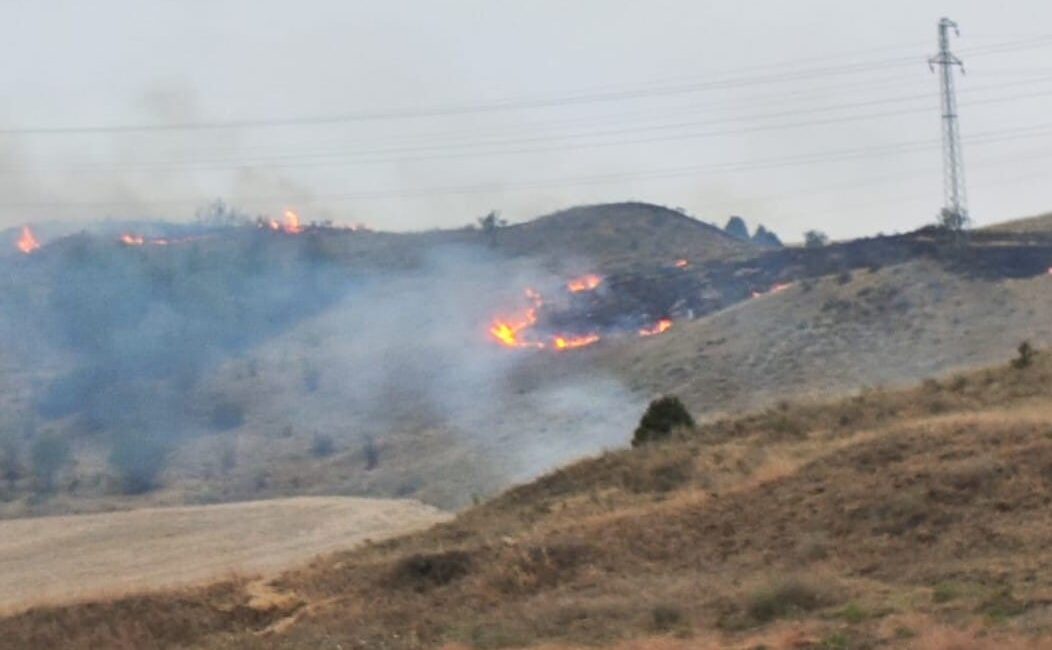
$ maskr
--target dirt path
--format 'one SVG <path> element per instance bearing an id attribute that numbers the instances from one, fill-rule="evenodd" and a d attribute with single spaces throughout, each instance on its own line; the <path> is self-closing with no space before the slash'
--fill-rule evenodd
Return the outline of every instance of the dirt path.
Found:
<path id="1" fill-rule="evenodd" d="M 318 554 L 427 527 L 449 517 L 445 513 L 415 501 L 334 497 L 309 497 L 206 506 L 144 509 L 126 512 L 0 521 L 0 609 L 11 610 L 42 602 L 52 603 L 205 581 L 233 574 L 268 574 L 305 561 Z"/>

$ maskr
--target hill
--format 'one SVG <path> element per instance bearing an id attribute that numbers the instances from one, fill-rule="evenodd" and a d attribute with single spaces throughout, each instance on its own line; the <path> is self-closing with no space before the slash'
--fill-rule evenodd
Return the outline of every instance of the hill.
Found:
<path id="1" fill-rule="evenodd" d="M 527 647 L 697 648 L 903 647 L 926 648 L 1045 648 L 1052 632 L 1052 555 L 1047 544 L 1052 488 L 1052 441 L 1044 426 L 1052 410 L 1052 359 L 1043 353 L 1016 364 L 959 374 L 908 389 L 864 392 L 842 401 L 792 403 L 678 432 L 667 442 L 603 454 L 525 484 L 428 531 L 330 556 L 268 583 L 282 598 L 256 608 L 239 581 L 198 590 L 120 598 L 89 605 L 36 609 L 0 621 L 0 647 L 84 647 L 319 648 Z"/>
<path id="2" fill-rule="evenodd" d="M 731 237 L 721 229 L 687 216 L 681 212 L 646 203 L 615 203 L 570 208 L 523 223 L 504 227 L 499 234 L 499 245 L 517 254 L 556 260 L 575 260 L 588 265 L 583 271 L 598 270 L 607 272 L 657 263 L 672 264 L 678 259 L 688 259 L 698 262 L 727 259 L 755 254 L 759 247 Z"/>
<path id="3" fill-rule="evenodd" d="M 258 226 L 213 228 L 174 245 L 132 245 L 85 234 L 53 242 L 32 255 L 8 259 L 1 293 L 0 338 L 10 342 L 1 361 L 5 407 L 0 418 L 0 516 L 104 511 L 119 508 L 199 504 L 301 495 L 359 495 L 415 498 L 446 509 L 458 509 L 573 459 L 627 443 L 632 423 L 652 395 L 675 391 L 705 421 L 795 397 L 835 397 L 866 386 L 896 386 L 1002 359 L 1023 340 L 1047 346 L 1050 242 L 1029 234 L 977 231 L 961 249 L 927 231 L 805 248 L 766 249 L 731 241 L 720 231 L 663 208 L 630 203 L 572 209 L 528 224 L 499 229 L 495 243 L 481 230 L 402 234 L 305 226 L 295 233 Z M 538 338 L 518 350 L 502 347 L 488 331 L 498 318 L 514 318 L 529 306 L 524 288 L 544 296 L 533 327 Z M 582 269 L 596 270 L 597 286 L 575 293 L 566 285 Z M 593 239 L 614 252 L 595 266 L 580 262 Z M 537 350 L 533 344 L 590 336 L 584 348 Z"/>

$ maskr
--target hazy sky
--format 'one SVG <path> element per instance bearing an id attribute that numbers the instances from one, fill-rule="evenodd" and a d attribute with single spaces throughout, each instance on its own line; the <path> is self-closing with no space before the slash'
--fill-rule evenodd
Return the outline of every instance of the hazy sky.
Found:
<path id="1" fill-rule="evenodd" d="M 730 213 L 763 223 L 790 240 L 815 227 L 838 237 L 910 229 L 931 220 L 942 202 L 937 78 L 927 68 L 940 15 L 958 20 L 962 35 L 952 43 L 968 69 L 958 86 L 971 212 L 978 224 L 1052 209 L 1052 2 L 1021 1 L 747 2 L 575 0 L 395 2 L 235 0 L 0 1 L 0 36 L 7 52 L 0 70 L 0 226 L 54 218 L 142 217 L 189 218 L 196 206 L 217 195 L 255 214 L 298 208 L 304 216 L 397 229 L 459 226 L 494 208 L 516 221 L 575 204 L 636 199 L 685 208 L 702 219 L 723 222 Z"/>

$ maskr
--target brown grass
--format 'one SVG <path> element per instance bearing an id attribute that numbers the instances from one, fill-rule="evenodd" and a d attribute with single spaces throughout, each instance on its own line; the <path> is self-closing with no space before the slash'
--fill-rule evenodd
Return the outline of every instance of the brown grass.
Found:
<path id="1" fill-rule="evenodd" d="M 431 530 L 324 558 L 269 583 L 270 595 L 291 594 L 284 609 L 247 614 L 251 589 L 234 583 L 191 594 L 40 610 L 0 621 L 0 638 L 31 638 L 40 644 L 90 648 L 107 634 L 151 647 L 180 644 L 209 648 L 489 648 L 522 647 L 700 648 L 881 647 L 931 648 L 1048 647 L 1052 631 L 1052 564 L 1050 504 L 1052 489 L 1052 363 L 1044 354 L 1029 369 L 993 368 L 903 391 L 874 391 L 833 403 L 795 403 L 698 427 L 694 434 L 651 447 L 614 452 L 575 464 L 512 490 Z M 167 610 L 201 621 L 170 629 Z"/>

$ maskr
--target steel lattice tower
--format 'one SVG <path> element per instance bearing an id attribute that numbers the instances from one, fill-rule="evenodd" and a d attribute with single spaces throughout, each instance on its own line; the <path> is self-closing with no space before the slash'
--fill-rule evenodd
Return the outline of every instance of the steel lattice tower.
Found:
<path id="1" fill-rule="evenodd" d="M 929 59 L 929 67 L 940 74 L 942 138 L 944 177 L 944 204 L 940 221 L 953 230 L 961 230 L 969 221 L 966 197 L 964 170 L 959 131 L 954 75 L 954 67 L 959 67 L 963 75 L 964 71 L 963 62 L 951 52 L 949 44 L 950 29 L 959 37 L 958 26 L 953 20 L 943 17 L 938 24 L 938 35 L 939 53 Z"/>

